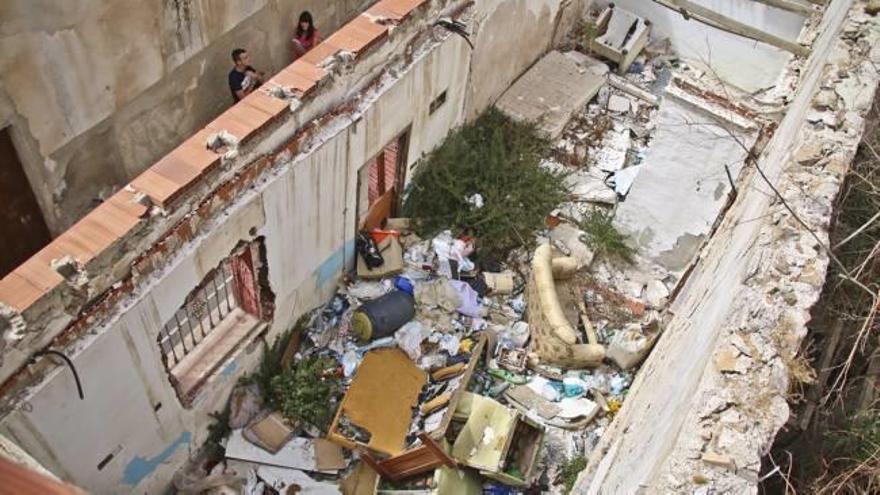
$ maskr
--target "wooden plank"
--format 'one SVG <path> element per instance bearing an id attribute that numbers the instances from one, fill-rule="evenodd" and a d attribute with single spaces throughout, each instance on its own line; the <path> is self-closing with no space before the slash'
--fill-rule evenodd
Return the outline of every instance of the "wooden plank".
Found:
<path id="1" fill-rule="evenodd" d="M 467 368 L 464 373 L 460 383 L 449 402 L 447 410 L 438 428 L 430 433 L 431 437 L 436 440 L 443 438 L 449 425 L 452 420 L 459 401 L 464 393 L 480 359 L 484 347 L 486 343 L 486 334 L 481 334 L 480 339 L 473 349 Z"/>
<path id="2" fill-rule="evenodd" d="M 797 43 L 776 36 L 726 16 L 720 14 L 710 9 L 694 3 L 688 0 L 653 0 L 654 2 L 681 13 L 685 19 L 693 19 L 721 30 L 764 43 L 786 50 L 799 56 L 809 55 L 810 49 Z"/>

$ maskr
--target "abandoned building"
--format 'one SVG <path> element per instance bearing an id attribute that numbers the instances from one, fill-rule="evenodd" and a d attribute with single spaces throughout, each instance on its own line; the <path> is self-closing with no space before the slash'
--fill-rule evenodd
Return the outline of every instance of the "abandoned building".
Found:
<path id="1" fill-rule="evenodd" d="M 442 493 L 757 493 L 765 480 L 783 475 L 764 460 L 792 416 L 791 392 L 815 305 L 837 260 L 830 239 L 840 192 L 859 147 L 880 78 L 880 3 L 867 0 L 308 0 L 37 2 L 8 0 L 0 10 L 0 190 L 3 198 L 0 246 L 0 493 Z M 234 105 L 226 85 L 232 49 L 241 47 L 268 79 Z M 324 38 L 291 64 L 291 39 L 300 11 L 310 10 Z M 878 282 L 840 269 L 877 304 Z M 484 163 L 459 163 L 462 156 L 480 156 Z"/>

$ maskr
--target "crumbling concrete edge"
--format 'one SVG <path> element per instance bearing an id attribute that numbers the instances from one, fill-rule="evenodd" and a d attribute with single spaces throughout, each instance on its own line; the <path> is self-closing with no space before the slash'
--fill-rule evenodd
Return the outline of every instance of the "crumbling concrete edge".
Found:
<path id="1" fill-rule="evenodd" d="M 756 493 L 762 457 L 790 415 L 786 400 L 792 378 L 790 365 L 806 333 L 811 309 L 820 296 L 830 258 L 811 233 L 802 228 L 752 167 L 743 181 L 742 193 L 703 252 L 695 270 L 670 309 L 670 319 L 666 331 L 632 387 L 626 404 L 595 450 L 574 491 L 580 493 L 677 493 L 709 488 L 716 493 Z M 798 93 L 776 134 L 759 159 L 759 166 L 797 214 L 826 246 L 835 198 L 860 141 L 880 76 L 876 67 L 880 59 L 880 19 L 864 14 L 865 1 L 834 0 L 827 8 L 822 31 L 803 70 Z M 833 93 L 837 105 L 823 112 L 811 110 L 818 93 Z M 824 120 L 828 125 L 817 131 L 815 121 Z"/>

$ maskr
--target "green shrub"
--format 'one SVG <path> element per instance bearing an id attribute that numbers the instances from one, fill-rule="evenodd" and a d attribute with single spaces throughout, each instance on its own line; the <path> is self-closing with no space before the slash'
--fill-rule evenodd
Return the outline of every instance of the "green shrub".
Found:
<path id="1" fill-rule="evenodd" d="M 565 199 L 566 193 L 562 175 L 549 172 L 538 165 L 550 147 L 548 141 L 538 135 L 533 125 L 515 122 L 492 107 L 475 121 L 452 132 L 440 147 L 431 153 L 416 171 L 404 204 L 404 213 L 415 219 L 420 236 L 427 237 L 450 228 L 456 234 L 468 233 L 477 236 L 482 254 L 505 256 L 509 250 L 532 243 L 532 232 L 542 226 L 546 215 Z M 479 193 L 484 201 L 484 207 L 476 208 L 466 200 Z"/>
<path id="2" fill-rule="evenodd" d="M 304 421 L 326 432 L 335 411 L 334 403 L 341 390 L 341 382 L 333 371 L 338 365 L 332 358 L 310 357 L 302 360 L 291 369 L 283 370 L 271 380 L 273 403 L 284 416 L 293 421 Z"/>

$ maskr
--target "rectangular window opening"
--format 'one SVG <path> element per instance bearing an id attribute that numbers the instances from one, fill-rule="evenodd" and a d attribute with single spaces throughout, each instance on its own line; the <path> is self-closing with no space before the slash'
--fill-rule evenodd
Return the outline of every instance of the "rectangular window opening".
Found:
<path id="1" fill-rule="evenodd" d="M 258 333 L 255 329 L 264 327 L 271 311 L 264 308 L 265 299 L 272 299 L 271 294 L 262 291 L 260 281 L 265 280 L 259 240 L 239 248 L 212 270 L 186 298 L 182 306 L 169 318 L 160 331 L 157 340 L 166 368 L 184 406 L 188 407 L 201 387 L 233 353 L 242 343 Z"/>

